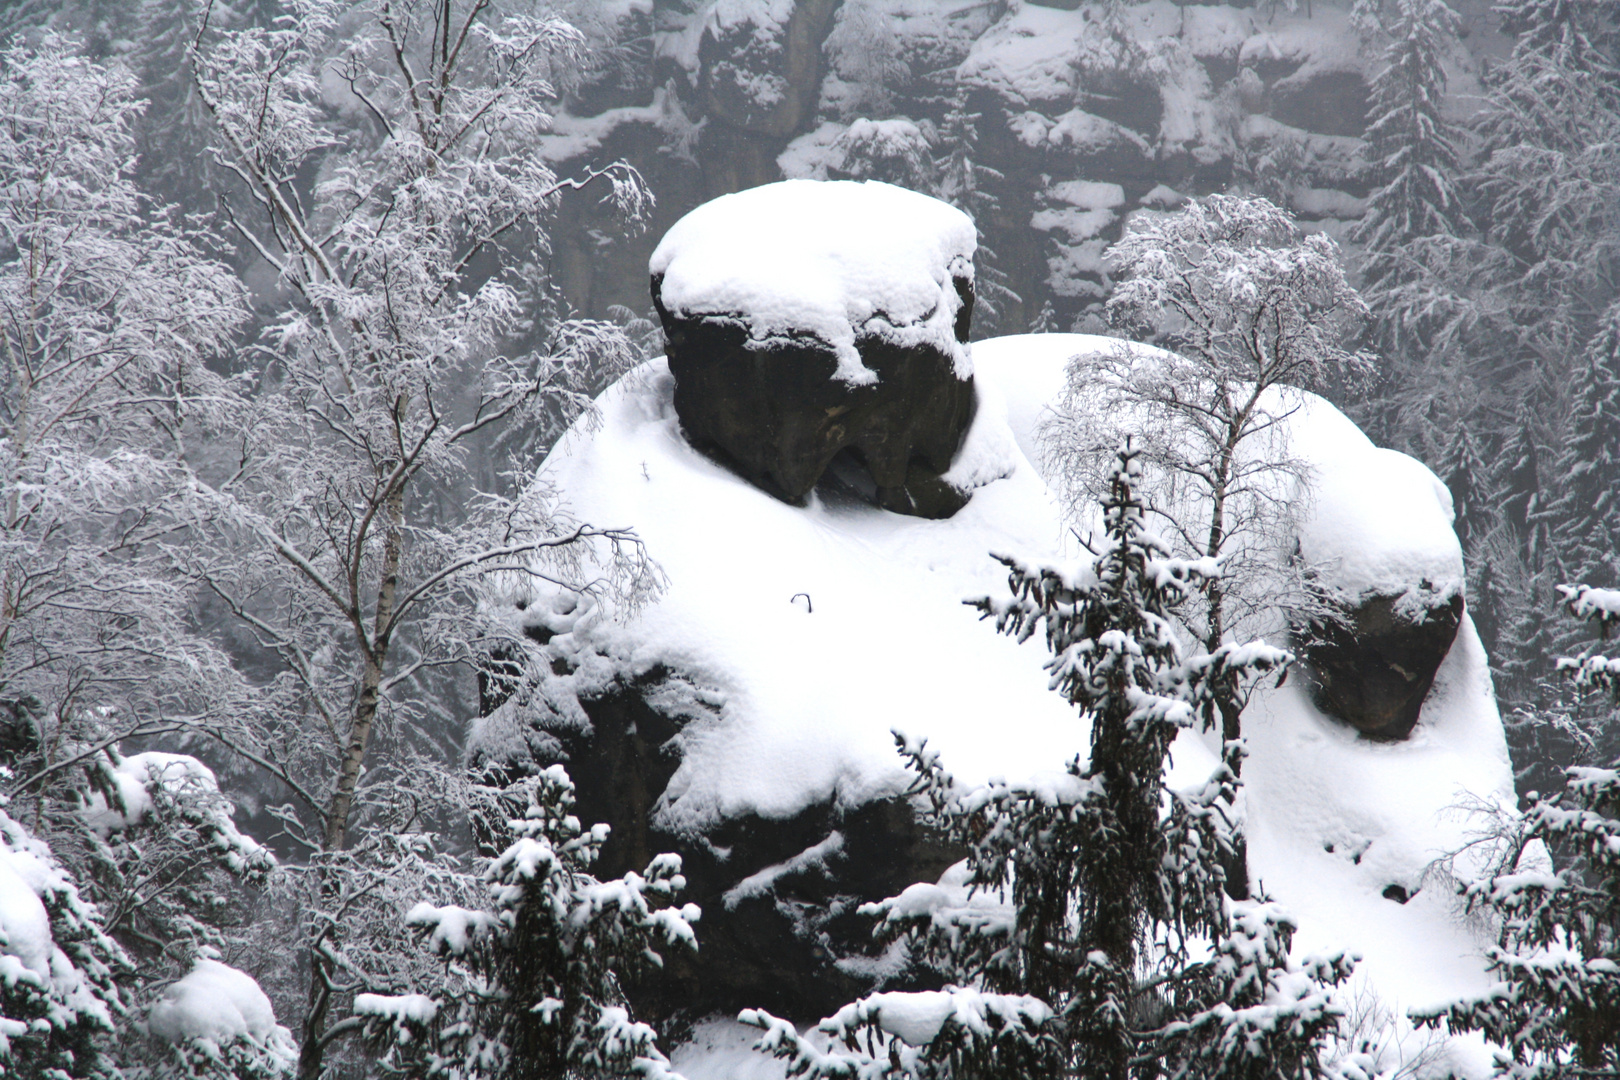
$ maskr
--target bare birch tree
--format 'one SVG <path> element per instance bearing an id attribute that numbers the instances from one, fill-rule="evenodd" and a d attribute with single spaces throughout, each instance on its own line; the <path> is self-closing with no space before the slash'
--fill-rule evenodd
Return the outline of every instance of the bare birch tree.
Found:
<path id="1" fill-rule="evenodd" d="M 226 657 L 189 626 L 184 584 L 170 572 L 161 547 L 175 526 L 174 504 L 185 496 L 188 438 L 231 419 L 236 395 L 206 364 L 223 353 L 246 313 L 242 289 L 227 267 L 210 259 L 171 212 L 144 199 L 133 184 L 133 125 L 141 110 L 129 72 L 85 60 L 68 40 L 48 35 L 34 49 L 17 43 L 0 55 L 0 344 L 5 372 L 0 391 L 0 761 L 16 771 L 13 796 L 40 797 L 48 781 L 91 760 L 124 737 L 213 727 L 240 713 L 247 690 Z"/>
<path id="2" fill-rule="evenodd" d="M 233 182 L 218 217 L 269 276 L 261 293 L 269 323 L 252 355 L 261 380 L 229 455 L 197 482 L 208 509 L 191 522 L 210 550 L 188 552 L 188 569 L 248 632 L 280 703 L 279 720 L 244 750 L 279 780 L 294 805 L 285 826 L 308 853 L 286 908 L 300 919 L 310 993 L 299 1028 L 302 1076 L 319 1077 L 330 1046 L 360 1025 L 342 1014 L 358 992 L 386 992 L 410 981 L 407 959 L 362 942 L 378 920 L 399 921 L 387 904 L 423 885 L 431 860 L 411 837 L 455 810 L 454 702 L 427 688 L 431 673 L 526 645 L 497 621 L 479 622 L 478 592 L 492 576 L 541 574 L 584 593 L 604 586 L 572 575 L 583 549 L 633 590 L 648 581 L 639 545 L 628 531 L 571 522 L 531 488 L 512 494 L 472 491 L 472 445 L 501 426 L 583 407 L 577 365 L 630 360 L 628 344 L 602 324 L 572 323 L 549 335 L 560 346 L 543 356 L 508 349 L 535 329 L 531 316 L 542 297 L 547 220 L 562 192 L 596 185 L 632 224 L 651 203 L 638 174 L 620 163 L 577 177 L 558 177 L 535 150 L 562 80 L 577 66 L 582 37 L 563 21 L 503 11 L 493 0 L 300 0 L 273 26 L 201 33 L 191 53 L 197 92 L 215 122 L 214 160 Z"/>
<path id="3" fill-rule="evenodd" d="M 1105 487 L 1111 455 L 1126 433 L 1137 436 L 1148 476 L 1141 489 L 1149 512 L 1183 556 L 1218 558 L 1223 572 L 1206 582 L 1190 627 L 1210 652 L 1242 635 L 1287 631 L 1276 617 L 1287 609 L 1324 615 L 1286 550 L 1304 467 L 1288 445 L 1286 424 L 1301 402 L 1296 392 L 1353 384 L 1371 370 L 1373 359 L 1340 344 L 1366 315 L 1366 306 L 1346 280 L 1334 241 L 1322 235 L 1304 236 L 1289 213 L 1262 198 L 1212 195 L 1171 214 L 1138 214 L 1106 256 L 1120 279 L 1108 304 L 1110 319 L 1126 336 L 1163 347 L 1167 354 L 1126 345 L 1072 360 L 1067 390 L 1044 437 L 1047 452 L 1074 505 L 1087 505 Z M 1218 721 L 1224 742 L 1241 738 L 1242 696 L 1216 693 L 1207 698 L 1207 723 Z"/>

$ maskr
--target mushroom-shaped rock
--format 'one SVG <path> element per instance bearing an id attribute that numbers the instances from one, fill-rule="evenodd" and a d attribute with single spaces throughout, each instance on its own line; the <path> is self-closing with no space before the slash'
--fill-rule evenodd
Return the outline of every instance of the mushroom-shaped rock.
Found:
<path id="1" fill-rule="evenodd" d="M 1339 608 L 1340 622 L 1323 621 L 1306 628 L 1301 645 L 1318 707 L 1370 737 L 1401 740 L 1411 733 L 1441 664 L 1457 636 L 1464 609 L 1462 552 L 1451 527 L 1451 498 L 1443 483 L 1419 462 L 1397 452 L 1369 447 L 1361 452 L 1316 462 L 1318 495 L 1299 536 L 1302 556 L 1320 571 L 1330 604 Z"/>
<path id="2" fill-rule="evenodd" d="M 676 410 L 688 441 L 714 454 L 762 489 L 799 505 L 840 452 L 851 451 L 871 476 L 879 505 L 899 513 L 947 518 L 965 504 L 971 483 L 948 474 L 974 415 L 976 399 L 967 340 L 972 308 L 975 228 L 968 216 L 939 200 L 878 182 L 791 180 L 720 197 L 688 213 L 665 236 L 650 260 L 653 299 L 663 324 Z"/>

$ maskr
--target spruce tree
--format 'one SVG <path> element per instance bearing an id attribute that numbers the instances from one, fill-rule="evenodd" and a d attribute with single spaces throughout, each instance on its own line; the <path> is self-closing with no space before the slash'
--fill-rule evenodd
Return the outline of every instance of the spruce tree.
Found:
<path id="1" fill-rule="evenodd" d="M 1614 0 L 1509 0 L 1498 8 L 1516 41 L 1509 58 L 1489 74 L 1487 102 L 1479 126 L 1484 152 L 1471 185 L 1495 252 L 1483 260 L 1496 322 L 1505 329 L 1509 352 L 1498 364 L 1527 367 L 1562 380 L 1564 364 L 1591 338 L 1605 309 L 1616 297 L 1612 267 L 1620 249 L 1620 61 L 1615 50 L 1620 4 Z"/>
<path id="2" fill-rule="evenodd" d="M 1620 761 L 1608 768 L 1571 767 L 1563 793 L 1536 800 L 1513 831 L 1502 839 L 1493 871 L 1461 890 L 1470 909 L 1491 914 L 1499 927 L 1498 944 L 1487 953 L 1488 968 L 1498 981 L 1480 993 L 1438 1008 L 1413 1012 L 1421 1024 L 1448 1026 L 1454 1032 L 1478 1031 L 1499 1047 L 1499 1073 L 1528 1079 L 1620 1076 Z M 1581 585 L 1559 587 L 1571 614 L 1595 624 L 1605 639 L 1620 620 L 1620 592 Z M 1603 693 L 1620 702 L 1620 659 L 1590 654 L 1558 661 L 1579 689 Z M 1564 863 L 1556 868 L 1548 857 L 1549 850 Z"/>
<path id="3" fill-rule="evenodd" d="M 1465 553 L 1471 553 L 1496 524 L 1496 518 L 1490 472 L 1479 450 L 1478 442 L 1466 422 L 1460 419 L 1455 422 L 1438 471 L 1452 496 L 1454 513 L 1453 528 Z"/>
<path id="4" fill-rule="evenodd" d="M 1614 489 L 1620 482 L 1620 301 L 1611 306 L 1602 325 L 1574 367 L 1572 392 L 1573 408 L 1554 467 L 1556 492 L 1552 506 L 1553 540 L 1562 560 L 1564 577 L 1602 587 L 1618 585 L 1615 551 L 1620 547 L 1620 502 Z"/>
<path id="5" fill-rule="evenodd" d="M 1365 136 L 1377 186 L 1370 195 L 1367 212 L 1353 235 L 1368 248 L 1364 297 L 1382 296 L 1410 283 L 1421 263 L 1407 246 L 1426 237 L 1461 235 L 1467 226 L 1454 180 L 1457 169 L 1456 130 L 1442 116 L 1446 79 L 1442 63 L 1445 41 L 1456 32 L 1457 14 L 1441 0 L 1397 0 L 1383 67 L 1371 85 L 1371 119 Z"/>
<path id="6" fill-rule="evenodd" d="M 527 805 L 506 824 L 510 843 L 484 870 L 488 903 L 477 908 L 420 902 L 405 915 L 427 949 L 445 960 L 441 979 L 415 993 L 361 994 L 354 1009 L 376 1051 L 382 1073 L 448 1080 L 499 1080 L 504 1077 L 563 1078 L 567 1080 L 681 1080 L 659 1048 L 655 1029 L 633 1017 L 621 982 L 651 966 L 661 966 L 664 946 L 696 949 L 697 905 L 675 903 L 685 884 L 678 854 L 657 854 L 643 872 L 601 881 L 590 873 L 610 832 L 605 824 L 583 826 L 573 812 L 576 788 L 562 765 L 553 765 L 501 795 L 523 794 Z M 497 814 L 507 804 L 502 797 L 491 809 Z"/>
<path id="7" fill-rule="evenodd" d="M 1257 642 L 1184 655 L 1174 608 L 1217 570 L 1212 559 L 1177 560 L 1143 522 L 1138 454 L 1126 444 L 1104 501 L 1106 537 L 1098 556 L 1077 568 L 1033 565 L 1005 556 L 1012 596 L 970 601 L 1002 631 L 1023 640 L 1044 629 L 1053 684 L 1090 725 L 1090 754 L 1059 771 L 1016 783 L 956 785 L 926 743 L 897 735 L 931 824 L 968 849 L 963 895 L 923 883 L 861 911 L 880 918 L 879 939 L 903 939 L 948 981 L 944 991 L 875 994 L 844 1008 L 820 1026 L 837 1041 L 821 1050 L 785 1022 L 753 1009 L 741 1017 L 766 1031 L 759 1047 L 789 1060 L 789 1076 L 818 1079 L 863 1076 L 1006 1080 L 1041 1077 L 1123 1080 L 1161 1076 L 1299 1078 L 1321 1074 L 1320 1049 L 1341 1015 L 1330 990 L 1351 971 L 1343 954 L 1290 961 L 1291 919 L 1269 900 L 1228 901 L 1222 859 L 1233 850 L 1237 743 L 1207 783 L 1190 790 L 1169 789 L 1165 774 L 1172 740 L 1199 721 L 1204 700 L 1221 694 L 1241 698 L 1257 674 L 1286 666 L 1290 655 Z"/>
<path id="8" fill-rule="evenodd" d="M 1457 185 L 1459 131 L 1443 117 L 1446 77 L 1442 60 L 1459 24 L 1456 13 L 1441 0 L 1394 0 L 1387 13 L 1371 3 L 1357 3 L 1352 19 L 1388 38 L 1380 70 L 1371 83 L 1370 122 L 1365 136 L 1373 190 L 1352 239 L 1364 245 L 1362 294 L 1374 315 L 1372 339 L 1390 362 L 1389 378 L 1366 419 L 1402 450 L 1421 456 L 1429 423 L 1425 412 L 1446 387 L 1455 356 L 1442 331 L 1456 315 L 1457 300 L 1446 272 L 1459 241 L 1470 228 Z"/>
<path id="9" fill-rule="evenodd" d="M 949 98 L 938 140 L 943 153 L 934 160 L 939 179 L 934 195 L 972 216 L 978 227 L 977 305 L 983 311 L 979 319 L 981 330 L 1000 328 L 1005 332 L 1003 321 L 1008 310 L 1023 304 L 1022 297 L 1011 288 L 1009 276 L 987 238 L 985 228 L 999 211 L 1000 203 L 990 187 L 1005 183 L 1005 175 L 984 163 L 980 145 L 979 124 L 983 114 L 970 109 L 964 89 L 956 88 Z"/>
<path id="10" fill-rule="evenodd" d="M 1504 489 L 1501 500 L 1504 516 L 1522 542 L 1526 558 L 1533 567 L 1539 564 L 1544 503 L 1542 488 L 1541 448 L 1536 411 L 1529 403 L 1521 402 L 1511 426 L 1506 431 L 1499 457 Z"/>

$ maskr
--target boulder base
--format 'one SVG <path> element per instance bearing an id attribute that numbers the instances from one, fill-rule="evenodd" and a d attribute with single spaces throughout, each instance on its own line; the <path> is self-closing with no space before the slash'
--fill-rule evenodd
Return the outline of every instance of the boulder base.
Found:
<path id="1" fill-rule="evenodd" d="M 786 820 L 766 820 L 752 814 L 725 822 L 700 836 L 667 833 L 655 826 L 655 807 L 678 763 L 675 737 L 692 715 L 669 716 L 668 702 L 690 695 L 687 681 L 660 667 L 583 703 L 591 721 L 590 729 L 546 732 L 554 747 L 547 759 L 564 760 L 578 787 L 577 814 L 582 821 L 607 823 L 612 829 L 595 872 L 606 879 L 642 869 L 656 852 L 679 853 L 687 885 L 678 899 L 701 907 L 700 950 L 665 949 L 665 964 L 627 986 L 639 1015 L 660 1019 L 729 1015 L 754 1006 L 808 1025 L 871 989 L 875 979 L 887 973 L 893 987 L 909 986 L 922 971 L 886 969 L 872 936 L 873 920 L 857 913 L 859 904 L 894 896 L 916 881 L 933 881 L 965 854 L 919 820 L 904 798 L 880 799 L 849 810 L 817 804 Z"/>
<path id="2" fill-rule="evenodd" d="M 927 341 L 906 345 L 881 336 L 856 337 L 862 363 L 878 376 L 875 382 L 857 385 L 835 378 L 839 360 L 832 346 L 811 335 L 754 339 L 742 320 L 724 316 L 678 314 L 667 309 L 661 299 L 661 277 L 653 277 L 652 295 L 663 325 L 670 370 L 675 380 L 674 405 L 689 442 L 714 454 L 753 483 L 785 501 L 800 505 L 837 455 L 849 448 L 857 455 L 875 483 L 878 504 L 894 512 L 932 518 L 950 517 L 967 502 L 967 496 L 939 478 L 948 470 L 974 416 L 975 394 L 972 377 L 958 378 L 952 358 Z M 955 327 L 957 341 L 967 341 L 973 290 L 967 279 L 955 279 L 956 290 L 962 301 Z"/>

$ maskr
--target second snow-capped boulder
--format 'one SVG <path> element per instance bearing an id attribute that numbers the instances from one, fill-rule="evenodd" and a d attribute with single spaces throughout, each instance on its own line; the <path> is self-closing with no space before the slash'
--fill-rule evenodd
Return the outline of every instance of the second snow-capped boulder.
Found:
<path id="1" fill-rule="evenodd" d="M 878 504 L 896 512 L 935 518 L 950 516 L 965 503 L 971 483 L 948 474 L 974 415 L 975 393 L 967 341 L 973 301 L 974 224 L 965 214 L 938 200 L 883 183 L 794 180 L 724 196 L 693 210 L 670 230 L 651 257 L 652 295 L 664 328 L 676 410 L 688 440 L 718 456 L 758 486 L 794 505 L 802 501 L 836 457 L 847 450 L 869 474 Z"/>
<path id="2" fill-rule="evenodd" d="M 1314 465 L 1319 493 L 1299 534 L 1300 554 L 1319 571 L 1328 601 L 1342 615 L 1339 623 L 1324 621 L 1304 629 L 1300 642 L 1317 707 L 1375 739 L 1403 739 L 1412 732 L 1440 667 L 1456 639 L 1464 610 L 1462 553 L 1451 526 L 1451 498 L 1443 483 L 1419 462 L 1397 452 L 1369 447 L 1357 453 L 1318 457 Z"/>

